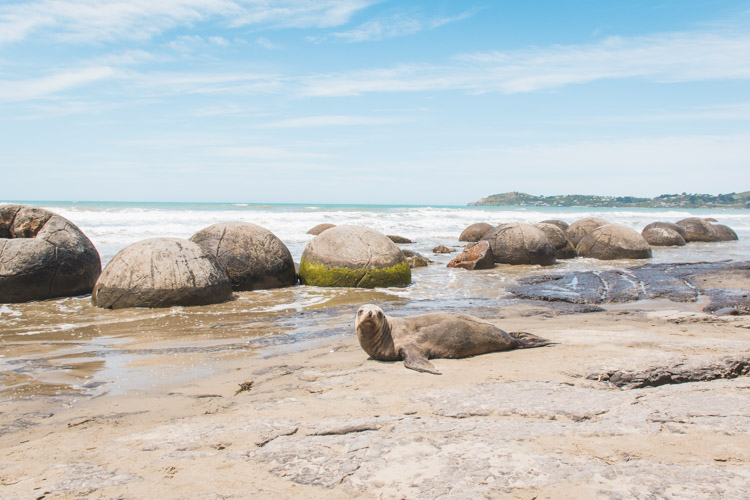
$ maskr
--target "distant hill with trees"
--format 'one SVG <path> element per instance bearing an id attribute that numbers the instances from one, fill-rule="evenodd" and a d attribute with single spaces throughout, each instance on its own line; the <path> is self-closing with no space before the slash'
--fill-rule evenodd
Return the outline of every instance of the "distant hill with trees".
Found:
<path id="1" fill-rule="evenodd" d="M 579 195 L 565 195 L 539 196 L 518 192 L 495 194 L 468 204 L 470 206 L 527 206 L 550 207 L 622 207 L 645 208 L 750 208 L 750 190 L 745 192 L 714 195 L 706 194 L 665 194 L 652 198 L 642 198 L 630 196 L 615 197 L 611 196 Z"/>

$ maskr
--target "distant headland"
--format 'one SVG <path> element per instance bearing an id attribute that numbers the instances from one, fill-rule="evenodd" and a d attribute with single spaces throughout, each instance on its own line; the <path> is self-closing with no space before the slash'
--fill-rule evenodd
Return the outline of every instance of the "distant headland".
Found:
<path id="1" fill-rule="evenodd" d="M 468 206 L 527 206 L 550 207 L 618 207 L 653 208 L 750 208 L 750 190 L 745 192 L 714 195 L 706 194 L 665 194 L 652 198 L 642 198 L 630 196 L 615 197 L 611 196 L 581 195 L 565 195 L 539 196 L 518 192 L 511 192 L 491 195 L 474 202 L 469 203 Z"/>

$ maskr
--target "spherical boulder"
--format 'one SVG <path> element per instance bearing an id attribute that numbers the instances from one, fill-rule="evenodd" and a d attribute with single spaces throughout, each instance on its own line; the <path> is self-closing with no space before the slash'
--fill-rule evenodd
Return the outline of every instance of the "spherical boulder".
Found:
<path id="1" fill-rule="evenodd" d="M 228 300 L 232 293 L 231 280 L 216 258 L 205 253 L 198 244 L 186 240 L 171 238 L 152 238 L 132 244 L 120 251 L 108 264 L 95 284 L 92 294 L 92 303 L 97 307 L 113 309 L 132 307 L 162 307 L 203 305 L 219 303 Z"/>
<path id="2" fill-rule="evenodd" d="M 685 234 L 685 229 L 681 226 L 673 223 L 663 222 L 653 222 L 644 227 L 642 233 L 647 230 L 654 228 L 661 228 L 670 229 L 677 232 L 677 233 L 684 238 Z"/>
<path id="3" fill-rule="evenodd" d="M 402 251 L 386 236 L 374 230 L 365 227 L 344 225 L 328 229 L 311 240 L 304 250 L 300 264 L 300 278 L 302 283 L 313 286 L 373 288 L 377 287 L 408 286 L 411 281 L 411 269 Z"/>
<path id="4" fill-rule="evenodd" d="M 685 231 L 684 238 L 686 242 L 711 242 L 718 241 L 714 230 L 711 224 L 704 219 L 697 217 L 690 217 L 676 222 L 677 225 L 682 227 Z"/>
<path id="5" fill-rule="evenodd" d="M 595 229 L 601 226 L 609 223 L 607 220 L 596 217 L 589 217 L 576 221 L 570 225 L 566 232 L 568 238 L 575 248 L 577 246 L 581 239 Z"/>
<path id="6" fill-rule="evenodd" d="M 77 226 L 61 216 L 46 210 L 13 204 L 0 206 L 0 303 L 12 303 L 80 295 L 90 293 L 101 271 L 101 261 L 96 248 Z"/>
<path id="7" fill-rule="evenodd" d="M 668 227 L 656 226 L 648 227 L 648 226 L 642 230 L 641 234 L 648 244 L 654 246 L 684 246 L 686 243 L 683 237 L 675 230 Z"/>
<path id="8" fill-rule="evenodd" d="M 534 226 L 544 232 L 547 237 L 554 247 L 555 249 L 555 255 L 557 259 L 570 259 L 576 257 L 577 255 L 575 248 L 568 239 L 564 231 L 558 226 L 551 223 L 537 223 Z"/>
<path id="9" fill-rule="evenodd" d="M 472 224 L 462 231 L 459 237 L 459 241 L 464 242 L 476 242 L 480 241 L 485 234 L 494 227 L 490 224 L 481 222 Z"/>
<path id="10" fill-rule="evenodd" d="M 618 224 L 605 224 L 595 229 L 581 239 L 576 249 L 580 256 L 604 260 L 627 259 L 640 259 L 651 258 L 652 254 L 651 248 L 641 234 L 631 228 Z"/>
<path id="11" fill-rule="evenodd" d="M 315 226 L 307 231 L 307 234 L 315 235 L 316 236 L 323 232 L 324 231 L 331 228 L 336 227 L 334 224 L 327 223 L 323 223 Z"/>
<path id="12" fill-rule="evenodd" d="M 734 241 L 738 240 L 738 236 L 734 230 L 727 226 L 722 224 L 711 224 L 713 230 L 715 235 L 716 241 Z"/>
<path id="13" fill-rule="evenodd" d="M 293 285 L 297 281 L 292 256 L 285 244 L 271 232 L 261 226 L 244 222 L 226 222 L 212 225 L 193 235 L 190 240 L 200 246 L 206 253 L 215 257 L 230 277 L 233 289 L 239 291 L 279 288 Z"/>
<path id="14" fill-rule="evenodd" d="M 484 237 L 488 242 L 492 251 L 494 262 L 499 263 L 518 265 L 528 264 L 551 265 L 556 262 L 554 247 L 543 231 L 529 224 L 521 223 L 510 223 L 497 226 L 487 233 Z"/>

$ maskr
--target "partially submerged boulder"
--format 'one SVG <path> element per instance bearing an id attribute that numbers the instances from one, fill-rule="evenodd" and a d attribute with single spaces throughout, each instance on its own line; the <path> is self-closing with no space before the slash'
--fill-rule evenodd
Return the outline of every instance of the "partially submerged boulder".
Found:
<path id="1" fill-rule="evenodd" d="M 324 231 L 331 228 L 336 227 L 334 224 L 327 223 L 323 223 L 315 226 L 307 231 L 307 234 L 315 235 L 316 236 L 323 232 Z"/>
<path id="2" fill-rule="evenodd" d="M 518 265 L 528 264 L 551 265 L 556 262 L 555 249 L 543 231 L 529 224 L 521 223 L 501 224 L 493 229 L 484 236 L 492 250 L 494 262 L 499 263 Z"/>
<path id="3" fill-rule="evenodd" d="M 395 243 L 400 244 L 409 244 L 413 243 L 413 241 L 407 238 L 401 236 L 395 235 L 387 235 L 388 238 Z"/>
<path id="4" fill-rule="evenodd" d="M 641 234 L 631 228 L 618 224 L 605 224 L 595 229 L 581 239 L 576 249 L 580 256 L 604 260 L 627 259 L 640 259 L 651 258 L 652 254 L 651 248 Z"/>
<path id="5" fill-rule="evenodd" d="M 566 232 L 568 238 L 575 248 L 584 236 L 585 236 L 595 229 L 610 222 L 606 220 L 596 217 L 590 217 L 576 221 L 570 225 Z"/>
<path id="6" fill-rule="evenodd" d="M 547 237 L 554 247 L 555 249 L 555 257 L 558 259 L 570 259 L 576 257 L 577 255 L 575 248 L 569 240 L 563 230 L 557 225 L 550 223 L 540 223 L 533 225 L 537 228 L 544 232 Z"/>
<path id="7" fill-rule="evenodd" d="M 654 228 L 661 228 L 670 229 L 677 232 L 681 236 L 684 238 L 685 234 L 685 228 L 681 226 L 674 223 L 662 222 L 653 222 L 644 227 L 642 233 L 647 230 Z"/>
<path id="8" fill-rule="evenodd" d="M 717 237 L 711 224 L 702 218 L 696 217 L 691 217 L 676 222 L 677 225 L 682 227 L 685 231 L 684 238 L 686 242 L 710 242 L 717 241 Z"/>
<path id="9" fill-rule="evenodd" d="M 407 286 L 411 281 L 411 269 L 402 251 L 386 236 L 369 228 L 343 225 L 328 229 L 310 241 L 304 251 L 300 263 L 300 279 L 303 284 L 315 286 L 372 288 L 376 287 Z"/>
<path id="10" fill-rule="evenodd" d="M 171 238 L 152 238 L 132 244 L 120 251 L 107 265 L 95 285 L 92 294 L 92 303 L 97 307 L 115 309 L 131 307 L 162 307 L 203 305 L 219 303 L 228 300 L 233 292 L 230 278 L 214 256 L 209 255 L 197 244 L 187 240 Z"/>
<path id="11" fill-rule="evenodd" d="M 684 246 L 686 243 L 683 237 L 675 230 L 668 227 L 657 226 L 647 227 L 641 233 L 643 237 L 649 245 L 656 246 Z"/>
<path id="12" fill-rule="evenodd" d="M 403 253 L 409 265 L 412 269 L 420 267 L 426 267 L 433 262 L 429 259 L 418 253 L 411 250 L 406 249 L 402 249 L 402 253 Z"/>
<path id="13" fill-rule="evenodd" d="M 464 242 L 477 242 L 481 240 L 485 234 L 493 228 L 493 226 L 487 223 L 480 222 L 472 224 L 462 231 L 459 237 L 459 241 Z"/>
<path id="14" fill-rule="evenodd" d="M 452 253 L 453 251 L 452 249 L 444 245 L 438 245 L 432 249 L 432 252 L 437 254 L 441 254 Z"/>
<path id="15" fill-rule="evenodd" d="M 233 289 L 239 291 L 279 288 L 294 285 L 297 280 L 291 253 L 283 242 L 270 231 L 260 226 L 244 222 L 227 222 L 214 224 L 193 235 L 190 240 L 200 246 L 206 253 L 215 257 L 230 277 Z"/>
<path id="16" fill-rule="evenodd" d="M 90 293 L 101 271 L 101 261 L 96 248 L 76 225 L 59 215 L 43 209 L 14 204 L 0 206 L 0 303 L 12 303 L 80 295 Z"/>
<path id="17" fill-rule="evenodd" d="M 722 224 L 711 224 L 717 242 L 718 241 L 734 241 L 738 240 L 738 236 L 734 230 L 727 226 Z"/>
<path id="18" fill-rule="evenodd" d="M 468 248 L 453 259 L 446 266 L 450 268 L 461 268 L 471 270 L 491 269 L 495 266 L 492 251 L 488 242 L 483 240 Z"/>

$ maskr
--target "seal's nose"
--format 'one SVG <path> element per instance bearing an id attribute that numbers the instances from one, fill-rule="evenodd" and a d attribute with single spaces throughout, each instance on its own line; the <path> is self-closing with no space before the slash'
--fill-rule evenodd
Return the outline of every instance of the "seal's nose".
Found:
<path id="1" fill-rule="evenodd" d="M 369 319 L 373 318 L 373 311 L 368 311 L 367 314 L 367 318 Z"/>

